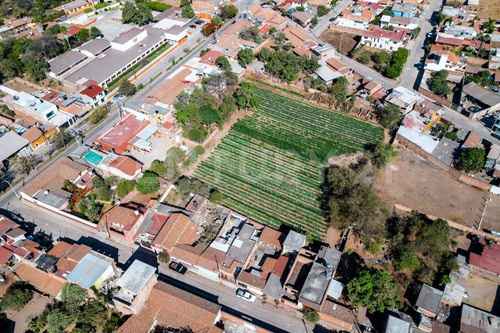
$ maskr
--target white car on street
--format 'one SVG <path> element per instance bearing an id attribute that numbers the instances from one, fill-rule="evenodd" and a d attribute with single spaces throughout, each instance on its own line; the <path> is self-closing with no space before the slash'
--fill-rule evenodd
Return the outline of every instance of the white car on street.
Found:
<path id="1" fill-rule="evenodd" d="M 249 292 L 243 289 L 239 288 L 236 293 L 237 296 L 245 300 L 252 302 L 254 302 L 256 298 L 256 296 Z"/>

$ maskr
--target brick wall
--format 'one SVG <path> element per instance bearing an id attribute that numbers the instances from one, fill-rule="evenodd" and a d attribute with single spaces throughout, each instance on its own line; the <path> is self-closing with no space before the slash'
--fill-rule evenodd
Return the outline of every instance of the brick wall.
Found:
<path id="1" fill-rule="evenodd" d="M 419 87 L 418 92 L 427 97 L 433 100 L 442 104 L 447 107 L 451 108 L 452 107 L 452 103 L 449 101 L 427 90 L 421 87 Z"/>

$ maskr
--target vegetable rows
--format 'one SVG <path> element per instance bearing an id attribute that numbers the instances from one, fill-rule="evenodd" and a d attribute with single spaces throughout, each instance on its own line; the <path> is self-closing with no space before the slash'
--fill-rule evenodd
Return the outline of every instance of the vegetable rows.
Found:
<path id="1" fill-rule="evenodd" d="M 310 233 L 321 238 L 325 236 L 328 227 L 320 206 L 320 190 L 322 182 L 324 162 L 333 155 L 356 152 L 364 149 L 365 144 L 380 141 L 383 137 L 383 130 L 372 125 L 354 118 L 261 89 L 255 88 L 262 104 L 254 110 L 253 115 L 240 120 L 218 146 L 208 159 L 202 162 L 194 173 L 199 179 L 216 188 L 226 196 L 225 203 L 233 209 L 251 218 L 276 228 L 283 224 L 287 224 Z"/>

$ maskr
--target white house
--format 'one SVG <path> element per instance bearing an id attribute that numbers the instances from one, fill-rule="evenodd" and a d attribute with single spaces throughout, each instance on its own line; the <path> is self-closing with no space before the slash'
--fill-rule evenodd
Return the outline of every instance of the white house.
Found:
<path id="1" fill-rule="evenodd" d="M 398 31 L 392 31 L 377 29 L 371 31 L 365 31 L 361 37 L 361 44 L 391 52 L 396 50 L 405 46 L 404 32 L 400 30 Z"/>
<path id="2" fill-rule="evenodd" d="M 432 72 L 437 71 L 444 70 L 456 72 L 464 72 L 466 66 L 466 62 L 452 52 L 448 50 L 439 50 L 439 51 L 429 56 L 424 65 L 424 69 Z"/>

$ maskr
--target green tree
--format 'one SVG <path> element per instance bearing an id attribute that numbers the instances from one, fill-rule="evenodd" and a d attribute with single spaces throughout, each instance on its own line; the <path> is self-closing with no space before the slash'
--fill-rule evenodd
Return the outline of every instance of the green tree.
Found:
<path id="1" fill-rule="evenodd" d="M 117 193 L 118 197 L 123 198 L 128 194 L 135 188 L 136 184 L 136 182 L 132 180 L 129 180 L 124 179 L 120 180 L 117 186 Z"/>
<path id="2" fill-rule="evenodd" d="M 65 283 L 61 291 L 61 300 L 64 305 L 64 308 L 69 312 L 67 313 L 76 314 L 80 305 L 85 301 L 88 295 L 87 290 L 86 290 L 75 284 L 71 283 Z"/>
<path id="3" fill-rule="evenodd" d="M 434 94 L 445 97 L 451 93 L 452 91 L 450 87 L 448 85 L 446 80 L 449 74 L 450 73 L 446 70 L 444 69 L 437 72 L 434 72 L 431 77 L 428 81 L 427 83 L 430 89 Z"/>
<path id="4" fill-rule="evenodd" d="M 154 160 L 151 164 L 150 168 L 149 170 L 153 172 L 159 176 L 160 177 L 164 177 L 165 175 L 165 167 L 164 163 L 158 160 Z"/>
<path id="5" fill-rule="evenodd" d="M 367 64 L 369 63 L 371 58 L 369 53 L 362 53 L 357 56 L 356 60 L 362 64 Z"/>
<path id="6" fill-rule="evenodd" d="M 122 22 L 125 23 L 129 23 L 133 22 L 134 18 L 136 14 L 136 9 L 133 3 L 129 2 L 125 2 L 125 3 L 122 9 Z"/>
<path id="7" fill-rule="evenodd" d="M 371 154 L 373 164 L 378 168 L 384 168 L 387 164 L 391 162 L 391 160 L 397 156 L 397 152 L 395 151 L 393 146 L 389 143 L 386 144 L 382 142 L 377 143 L 377 144 L 370 147 L 369 150 Z"/>
<path id="8" fill-rule="evenodd" d="M 234 18 L 238 14 L 238 10 L 236 6 L 233 4 L 226 4 L 220 7 L 219 15 L 223 21 L 225 21 Z"/>
<path id="9" fill-rule="evenodd" d="M 24 282 L 20 281 L 12 284 L 7 290 L 5 294 L 0 302 L 0 308 L 7 310 L 19 311 L 25 307 L 29 302 L 33 296 L 33 292 L 30 285 Z"/>
<path id="10" fill-rule="evenodd" d="M 221 56 L 217 58 L 215 62 L 216 66 L 225 71 L 231 71 L 231 65 L 228 59 L 224 56 Z"/>
<path id="11" fill-rule="evenodd" d="M 119 87 L 119 90 L 120 94 L 127 96 L 130 96 L 134 94 L 137 90 L 136 86 L 129 81 L 127 78 L 123 79 Z"/>
<path id="12" fill-rule="evenodd" d="M 395 258 L 393 262 L 395 268 L 399 271 L 406 269 L 407 269 L 413 272 L 421 268 L 421 264 L 417 256 L 414 252 L 406 250 L 398 254 Z"/>
<path id="13" fill-rule="evenodd" d="M 402 117 L 400 110 L 398 107 L 392 104 L 386 104 L 380 112 L 379 111 L 378 117 L 379 123 L 385 128 L 390 129 L 394 129 L 398 124 L 401 121 Z"/>
<path id="14" fill-rule="evenodd" d="M 378 270 L 374 268 L 365 268 L 359 271 L 358 275 L 347 284 L 348 296 L 352 300 L 352 304 L 355 308 L 362 306 L 366 307 L 370 313 L 377 312 L 383 312 L 387 309 L 393 309 L 398 301 L 398 296 L 396 292 L 396 285 L 391 275 L 386 270 Z"/>
<path id="15" fill-rule="evenodd" d="M 47 319 L 46 333 L 58 333 L 63 332 L 67 328 L 73 323 L 75 319 L 75 315 L 67 312 L 60 308 L 56 308 L 48 314 Z"/>
<path id="16" fill-rule="evenodd" d="M 24 68 L 26 72 L 30 77 L 36 81 L 40 81 L 46 78 L 46 74 L 49 70 L 49 66 L 46 60 L 40 55 L 29 53 L 22 57 L 24 64 Z"/>
<path id="17" fill-rule="evenodd" d="M 220 121 L 220 117 L 217 110 L 216 109 L 212 107 L 207 105 L 202 105 L 199 110 L 202 124 L 209 125 L 217 122 Z"/>
<path id="18" fill-rule="evenodd" d="M 88 327 L 93 330 L 89 331 L 91 332 L 97 331 L 94 327 L 102 328 L 107 319 L 108 315 L 108 310 L 106 305 L 96 300 L 91 300 L 83 306 L 82 311 L 78 315 L 77 320 L 77 324 L 80 326 Z"/>
<path id="19" fill-rule="evenodd" d="M 481 171 L 485 163 L 485 150 L 481 148 L 468 148 L 460 153 L 457 163 L 457 167 L 458 169 L 468 173 Z"/>
<path id="20" fill-rule="evenodd" d="M 315 324 L 319 322 L 320 318 L 319 314 L 318 312 L 314 310 L 309 308 L 305 308 L 303 312 L 303 319 L 311 323 Z"/>
<path id="21" fill-rule="evenodd" d="M 320 17 L 327 15 L 330 11 L 330 9 L 328 7 L 321 5 L 317 7 L 317 15 Z"/>
<path id="22" fill-rule="evenodd" d="M 211 203 L 215 205 L 223 203 L 225 199 L 225 196 L 221 193 L 217 191 L 214 191 L 210 193 L 209 199 Z"/>
<path id="23" fill-rule="evenodd" d="M 384 50 L 372 54 L 371 59 L 377 64 L 385 64 L 389 63 L 392 57 L 392 55 L 388 52 Z"/>
<path id="24" fill-rule="evenodd" d="M 188 5 L 182 7 L 181 16 L 184 18 L 193 18 L 195 15 L 195 13 L 192 7 L 188 3 Z"/>
<path id="25" fill-rule="evenodd" d="M 102 33 L 97 27 L 93 26 L 95 27 L 91 27 L 90 32 L 91 38 L 94 39 L 102 36 Z"/>
<path id="26" fill-rule="evenodd" d="M 256 95 L 255 92 L 255 87 L 251 85 L 252 84 L 246 82 L 242 82 L 239 88 L 236 92 L 236 96 L 237 104 L 240 108 L 244 108 L 247 109 L 256 106 L 260 103 L 260 101 Z"/>
<path id="27" fill-rule="evenodd" d="M 149 194 L 154 193 L 158 191 L 160 187 L 158 176 L 154 173 L 153 172 L 146 171 L 143 175 L 139 180 L 137 184 L 137 190 L 142 194 Z"/>
<path id="28" fill-rule="evenodd" d="M 60 128 L 52 137 L 50 142 L 53 148 L 57 150 L 62 148 L 72 141 L 72 137 L 67 129 L 61 128 Z"/>
<path id="29" fill-rule="evenodd" d="M 239 51 L 237 57 L 238 55 L 238 61 L 240 65 L 240 66 L 245 67 L 253 61 L 254 57 L 254 55 L 252 49 L 248 48 L 246 48 Z"/>
<path id="30" fill-rule="evenodd" d="M 266 62 L 270 60 L 272 55 L 272 51 L 268 48 L 267 47 L 263 47 L 259 53 L 257 55 L 258 60 L 264 62 Z"/>
<path id="31" fill-rule="evenodd" d="M 480 28 L 489 33 L 493 33 L 497 28 L 496 26 L 496 22 L 495 20 L 490 18 L 489 20 L 482 25 L 482 27 Z"/>

